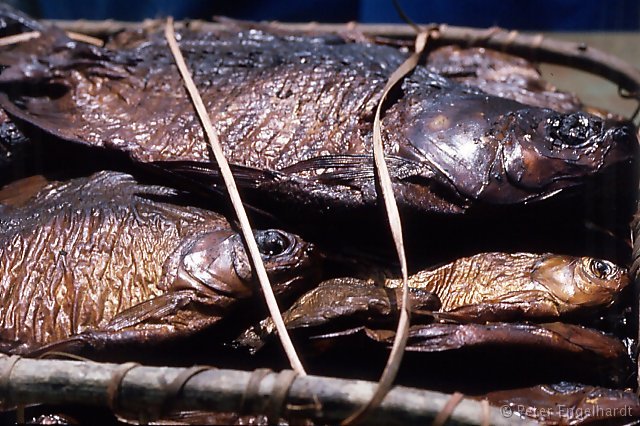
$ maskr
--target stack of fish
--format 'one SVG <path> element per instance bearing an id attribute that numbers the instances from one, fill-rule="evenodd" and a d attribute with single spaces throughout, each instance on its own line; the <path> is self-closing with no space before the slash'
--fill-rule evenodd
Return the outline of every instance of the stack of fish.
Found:
<path id="1" fill-rule="evenodd" d="M 408 227 L 407 248 L 411 254 L 412 327 L 400 383 L 486 397 L 497 405 L 534 407 L 521 413 L 549 423 L 569 421 L 567 416 L 543 409 L 560 406 L 577 408 L 629 406 L 625 415 L 640 416 L 640 403 L 631 391 L 635 325 L 626 325 L 633 304 L 625 267 L 630 258 L 627 236 L 635 185 L 631 180 L 638 139 L 633 124 L 617 116 L 583 106 L 575 96 L 554 89 L 526 60 L 483 49 L 447 47 L 430 52 L 387 102 L 382 121 L 384 145 L 396 196 Z M 221 177 L 161 30 L 156 28 L 117 33 L 101 47 L 69 39 L 62 30 L 36 22 L 12 9 L 1 9 L 4 35 L 39 30 L 39 37 L 0 49 L 0 106 L 3 111 L 0 139 L 0 220 L 0 351 L 33 357 L 57 350 L 107 360 L 139 360 L 186 366 L 197 360 L 220 366 L 268 367 L 279 364 L 277 346 L 242 239 L 228 213 Z M 373 117 L 387 79 L 408 55 L 402 48 L 335 35 L 293 33 L 260 25 L 231 23 L 216 32 L 181 30 L 178 39 L 242 192 L 260 227 L 254 232 L 289 330 L 313 373 L 375 378 L 387 355 L 397 317 L 400 285 L 389 251 L 385 219 L 381 213 L 371 150 Z"/>

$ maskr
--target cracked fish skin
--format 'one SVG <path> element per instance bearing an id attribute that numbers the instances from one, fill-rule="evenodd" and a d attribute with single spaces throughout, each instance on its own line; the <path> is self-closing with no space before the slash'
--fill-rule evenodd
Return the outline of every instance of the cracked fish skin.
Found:
<path id="1" fill-rule="evenodd" d="M 440 267 L 419 272 L 409 277 L 410 288 L 423 290 L 437 295 L 442 304 L 441 311 L 452 314 L 459 320 L 474 322 L 547 318 L 557 318 L 569 314 L 604 308 L 612 304 L 618 294 L 631 282 L 627 270 L 608 261 L 589 257 L 581 257 L 550 254 L 512 253 L 483 253 L 460 259 Z M 402 286 L 401 280 L 390 279 L 385 282 L 385 287 L 398 288 Z"/>
<path id="2" fill-rule="evenodd" d="M 173 204 L 177 192 L 168 188 L 138 184 L 130 175 L 112 172 L 101 172 L 91 177 L 50 184 L 27 203 L 16 204 L 0 217 L 0 351 L 30 355 L 53 348 L 75 352 L 90 348 L 99 350 L 110 344 L 149 344 L 192 334 L 214 324 L 241 299 L 247 299 L 258 289 L 240 236 L 221 215 L 204 209 Z M 306 279 L 316 267 L 314 247 L 295 236 L 278 230 L 254 231 L 276 294 L 282 294 L 308 284 Z"/>
<path id="3" fill-rule="evenodd" d="M 588 312 L 608 307 L 616 301 L 618 294 L 631 282 L 627 270 L 608 261 L 594 258 L 551 254 L 509 253 L 494 252 L 465 257 L 436 268 L 424 270 L 409 276 L 408 283 L 412 305 L 418 317 L 426 311 L 434 312 L 434 318 L 448 319 L 460 322 L 519 321 L 563 318 L 569 315 Z M 378 285 L 374 281 L 343 277 L 324 281 L 298 299 L 284 314 L 285 321 L 292 327 L 308 327 L 329 322 L 333 319 L 360 316 L 375 318 L 389 317 L 396 311 L 391 301 L 402 298 L 394 293 L 401 292 L 402 279 L 387 279 Z"/>
<path id="4" fill-rule="evenodd" d="M 375 204 L 376 196 L 371 149 L 373 113 L 389 75 L 407 56 L 393 47 L 346 41 L 337 36 L 274 35 L 262 29 L 244 30 L 231 29 L 214 33 L 180 32 L 180 46 L 222 141 L 227 160 L 238 169 L 240 184 L 300 204 L 350 207 Z M 458 214 L 477 204 L 514 204 L 547 198 L 632 157 L 636 138 L 633 124 L 598 117 L 582 112 L 562 113 L 487 94 L 477 88 L 454 82 L 420 66 L 404 80 L 401 91 L 393 95 L 382 122 L 384 143 L 400 205 L 423 211 Z M 163 36 L 152 32 L 145 42 L 130 43 L 113 50 L 71 42 L 59 33 L 49 33 L 23 47 L 29 51 L 49 48 L 53 53 L 19 57 L 19 51 L 0 55 L 0 64 L 10 65 L 0 76 L 3 94 L 0 103 L 14 119 L 70 141 L 123 151 L 142 162 L 168 161 L 162 166 L 188 174 L 220 180 L 209 163 L 208 146 Z"/>

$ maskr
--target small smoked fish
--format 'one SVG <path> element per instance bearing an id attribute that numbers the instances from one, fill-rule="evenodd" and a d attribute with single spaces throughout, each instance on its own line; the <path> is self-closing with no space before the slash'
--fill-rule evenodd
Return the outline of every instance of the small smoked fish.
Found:
<path id="1" fill-rule="evenodd" d="M 101 350 L 112 345 L 146 345 L 190 335 L 211 326 L 232 309 L 238 300 L 249 298 L 258 289 L 241 237 L 221 215 L 201 208 L 185 206 L 174 189 L 140 184 L 129 175 L 112 172 L 101 172 L 93 176 L 45 186 L 29 203 L 17 203 L 14 196 L 9 207 L 0 217 L 0 351 L 16 354 L 30 354 L 55 348 L 66 351 Z M 310 284 L 318 265 L 315 248 L 294 235 L 278 230 L 256 231 L 256 238 L 276 294 L 298 292 Z"/>
<path id="2" fill-rule="evenodd" d="M 409 284 L 412 288 L 425 290 L 438 296 L 442 304 L 441 311 L 449 313 L 458 320 L 475 321 L 495 321 L 519 319 L 554 318 L 591 309 L 607 307 L 613 303 L 620 291 L 629 284 L 630 279 L 625 269 L 605 260 L 591 258 L 550 254 L 510 253 L 484 253 L 466 258 L 462 258 L 435 269 L 418 272 L 409 278 Z M 385 282 L 385 287 L 398 288 L 402 285 L 401 280 L 391 279 Z"/>
<path id="3" fill-rule="evenodd" d="M 548 319 L 607 307 L 615 301 L 618 294 L 630 281 L 626 270 L 607 261 L 586 257 L 561 256 L 552 254 L 506 253 L 484 253 L 466 258 L 462 258 L 438 268 L 422 271 L 410 276 L 408 281 L 413 308 L 417 310 L 437 311 L 436 316 L 456 321 L 473 322 Z M 381 288 L 372 282 L 346 277 L 325 281 L 302 296 L 285 312 L 284 317 L 292 327 L 304 327 L 315 326 L 340 318 L 344 319 L 356 315 L 371 319 L 387 316 L 393 311 L 391 300 L 397 298 L 403 283 L 398 279 L 386 279 Z"/>
<path id="4" fill-rule="evenodd" d="M 464 258 L 432 270 L 422 271 L 409 277 L 409 288 L 414 320 L 422 314 L 429 318 L 471 322 L 530 320 L 556 318 L 590 309 L 603 308 L 614 302 L 616 296 L 630 281 L 625 270 L 607 261 L 584 257 L 527 254 L 484 253 L 468 258 Z M 383 286 L 376 286 L 373 282 L 352 278 L 337 278 L 323 282 L 300 297 L 283 315 L 287 327 L 292 329 L 322 327 L 326 330 L 350 324 L 372 326 L 395 318 L 402 285 L 401 280 L 387 279 Z M 275 330 L 272 320 L 268 317 L 257 326 L 249 328 L 238 339 L 239 344 L 257 349 L 262 345 L 264 338 Z"/>
<path id="5" fill-rule="evenodd" d="M 371 150 L 373 115 L 388 77 L 408 55 L 393 47 L 348 41 L 336 35 L 284 35 L 261 29 L 230 29 L 213 32 L 179 31 L 180 46 L 223 143 L 225 154 L 235 170 L 239 184 L 281 201 L 306 206 L 353 208 L 377 203 Z M 632 157 L 636 141 L 635 129 L 631 123 L 597 117 L 580 111 L 567 114 L 487 94 L 480 89 L 459 83 L 418 66 L 391 97 L 382 124 L 385 147 L 399 204 L 422 212 L 461 213 L 473 206 L 520 203 L 547 198 Z M 8 54 L 0 53 L 0 65 L 8 67 L 0 75 L 0 106 L 25 129 L 31 126 L 68 141 L 125 152 L 138 161 L 155 163 L 163 168 L 220 184 L 216 166 L 210 163 L 209 149 L 162 32 L 150 32 L 147 40 L 110 49 L 74 42 L 54 29 L 45 31 L 40 38 L 18 45 Z"/>
<path id="6" fill-rule="evenodd" d="M 399 383 L 445 391 L 464 390 L 477 394 L 501 389 L 529 386 L 543 382 L 575 381 L 606 386 L 619 386 L 628 380 L 633 364 L 626 347 L 619 339 L 597 330 L 577 325 L 556 322 L 539 324 L 497 322 L 485 324 L 465 324 L 443 323 L 416 324 L 411 326 L 404 359 L 405 373 L 400 373 Z M 335 368 L 331 373 L 348 372 L 368 378 L 371 371 L 376 371 L 386 358 L 395 337 L 395 331 L 388 325 L 371 327 L 342 322 L 336 318 L 332 327 L 318 323 L 311 325 L 302 321 L 297 321 L 297 326 L 286 325 L 306 360 L 317 359 L 319 371 Z M 255 331 L 242 334 L 235 342 L 238 347 L 244 347 L 251 352 L 269 350 L 275 342 L 274 336 L 261 335 Z"/>
<path id="7" fill-rule="evenodd" d="M 531 387 L 491 392 L 483 396 L 494 406 L 510 408 L 505 412 L 510 415 L 531 419 L 546 425 L 573 425 L 590 424 L 601 421 L 605 424 L 630 424 L 635 420 L 640 419 L 640 401 L 634 392 L 591 386 L 577 383 L 562 382 L 552 385 L 540 385 Z"/>

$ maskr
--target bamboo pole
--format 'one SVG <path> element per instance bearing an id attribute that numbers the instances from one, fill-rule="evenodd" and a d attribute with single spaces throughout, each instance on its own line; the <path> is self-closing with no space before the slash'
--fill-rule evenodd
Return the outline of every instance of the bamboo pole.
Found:
<path id="1" fill-rule="evenodd" d="M 183 386 L 168 392 L 171 383 L 188 369 L 182 368 L 136 366 L 104 363 L 58 360 L 40 360 L 5 356 L 0 357 L 0 399 L 6 404 L 74 404 L 111 407 L 124 417 L 155 419 L 162 413 L 166 413 L 167 402 L 176 410 L 199 410 L 221 412 L 238 412 L 255 415 L 273 413 L 290 421 L 305 418 L 321 423 L 336 424 L 371 398 L 377 383 L 372 382 L 312 376 L 299 376 L 283 389 L 281 385 L 283 379 L 291 378 L 290 369 L 280 373 L 255 371 L 263 374 L 235 370 L 207 369 L 192 376 Z M 374 425 L 429 424 L 444 407 L 450 396 L 442 393 L 396 386 L 387 395 L 382 404 L 373 410 L 366 423 Z M 487 410 L 478 400 L 463 399 L 451 414 L 450 424 L 479 424 Z M 499 409 L 490 407 L 489 420 L 491 425 L 527 424 L 518 417 L 504 417 Z M 282 409 L 276 406 L 283 401 L 273 403 L 279 394 L 285 399 Z M 117 392 L 110 396 L 110 389 Z"/>

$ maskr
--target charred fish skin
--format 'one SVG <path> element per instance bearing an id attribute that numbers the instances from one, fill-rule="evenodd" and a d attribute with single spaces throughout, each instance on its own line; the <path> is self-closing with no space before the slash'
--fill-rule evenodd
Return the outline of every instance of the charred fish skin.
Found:
<path id="1" fill-rule="evenodd" d="M 376 196 L 371 150 L 372 118 L 384 85 L 391 72 L 405 59 L 406 54 L 387 46 L 347 42 L 337 37 L 282 36 L 255 29 L 202 34 L 185 31 L 180 34 L 181 47 L 223 142 L 228 160 L 248 175 L 247 185 L 296 203 L 307 200 L 318 205 L 357 206 L 374 204 Z M 477 204 L 513 204 L 543 199 L 574 185 L 616 163 L 631 158 L 636 133 L 625 123 L 610 123 L 583 113 L 564 114 L 497 97 L 447 79 L 419 66 L 406 81 L 383 119 L 385 145 L 400 204 L 418 210 L 441 213 L 460 213 Z M 202 161 L 200 168 L 182 164 L 163 164 L 210 176 L 207 146 L 162 35 L 153 33 L 145 43 L 136 42 L 115 51 L 74 43 L 57 43 L 56 53 L 26 56 L 16 63 L 15 56 L 0 55 L 0 64 L 10 65 L 0 76 L 3 94 L 0 103 L 12 116 L 61 138 L 86 144 L 125 151 L 138 161 Z M 44 36 L 23 49 L 45 49 L 53 43 Z"/>
<path id="2" fill-rule="evenodd" d="M 0 301 L 0 348 L 5 352 L 31 355 L 54 348 L 75 352 L 90 349 L 100 350 L 111 345 L 149 344 L 192 334 L 215 323 L 240 299 L 246 299 L 257 290 L 244 249 L 242 240 L 223 217 L 211 211 L 172 204 L 175 190 L 138 184 L 131 176 L 113 172 L 102 172 L 92 177 L 48 186 L 26 206 L 9 210 L 0 220 Z M 315 247 L 281 230 L 256 231 L 258 242 L 276 293 L 286 293 L 308 284 L 306 278 L 317 268 Z"/>

